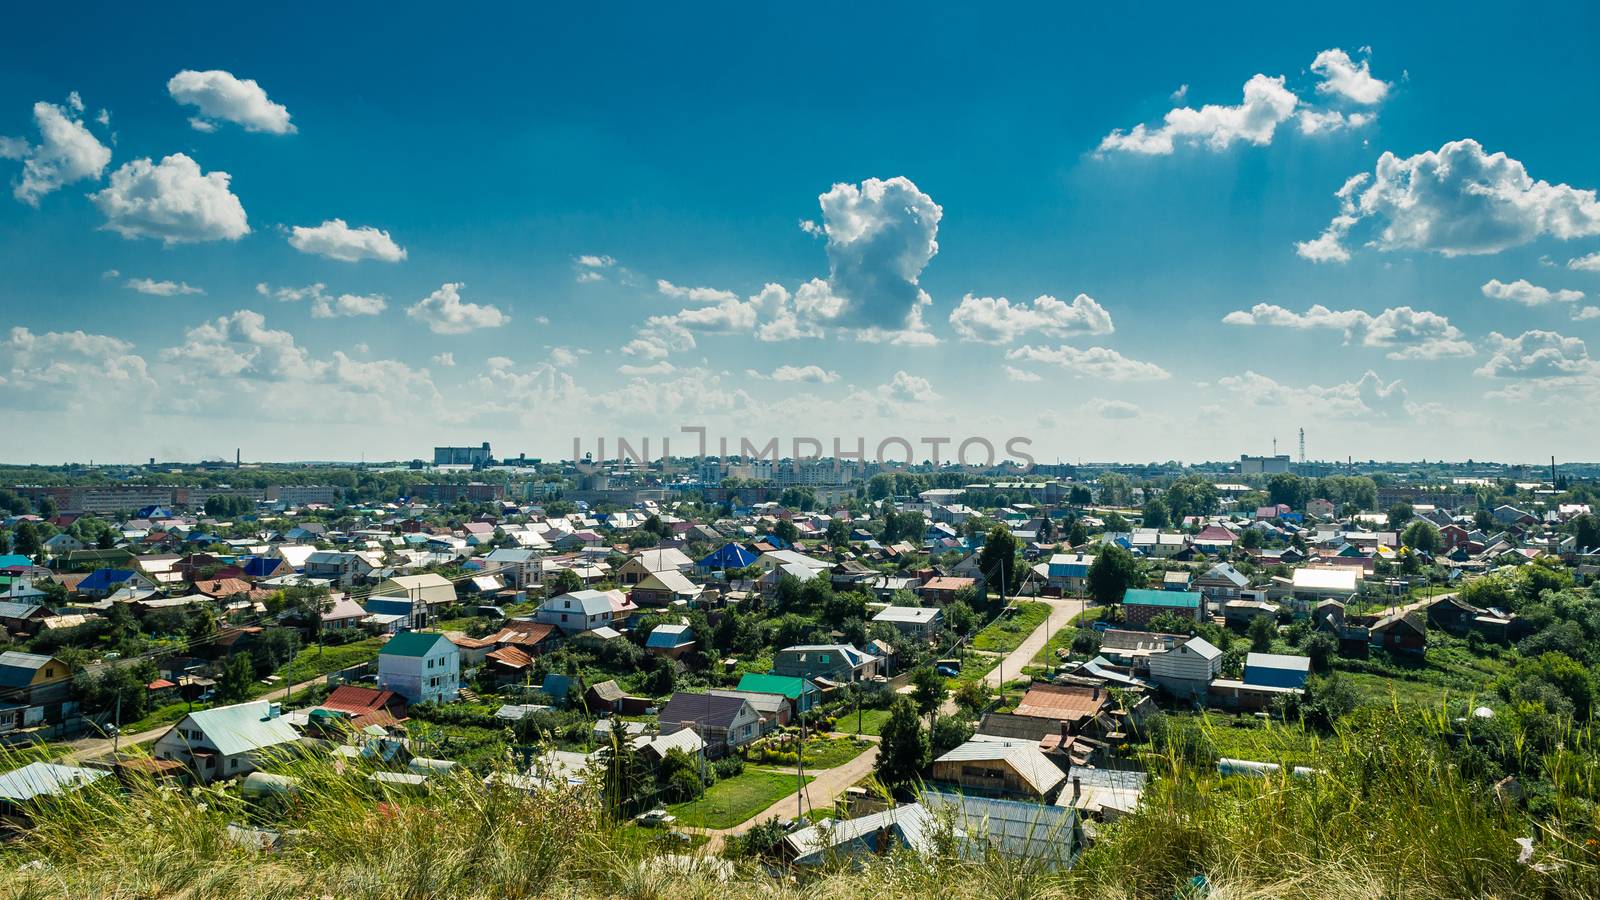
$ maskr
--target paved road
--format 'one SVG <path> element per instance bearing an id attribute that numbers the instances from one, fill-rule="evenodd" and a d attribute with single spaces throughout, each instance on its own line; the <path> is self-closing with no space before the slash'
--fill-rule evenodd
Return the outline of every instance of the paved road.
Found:
<path id="1" fill-rule="evenodd" d="M 1000 687 L 1006 680 L 1020 677 L 1022 668 L 1032 664 L 1033 659 L 1044 647 L 1051 637 L 1087 607 L 1087 603 L 1084 599 L 1037 597 L 1028 600 L 1047 603 L 1052 609 L 1045 621 L 1024 639 L 1022 643 L 984 677 L 985 682 L 992 687 Z"/>

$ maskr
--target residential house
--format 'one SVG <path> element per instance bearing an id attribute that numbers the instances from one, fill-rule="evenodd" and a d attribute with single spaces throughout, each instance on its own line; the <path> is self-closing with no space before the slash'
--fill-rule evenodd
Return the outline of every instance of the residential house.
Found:
<path id="1" fill-rule="evenodd" d="M 696 636 L 688 624 L 667 624 L 663 623 L 655 627 L 647 637 L 644 646 L 647 653 L 670 658 L 678 658 L 696 646 Z"/>
<path id="2" fill-rule="evenodd" d="M 842 683 L 869 679 L 877 675 L 879 658 L 861 651 L 849 644 L 830 644 L 826 645 L 801 645 L 780 649 L 775 656 L 772 670 L 773 674 Z"/>
<path id="3" fill-rule="evenodd" d="M 617 570 L 617 582 L 623 585 L 635 585 L 650 575 L 669 571 L 682 574 L 695 566 L 694 561 L 679 549 L 647 549 L 630 556 Z"/>
<path id="4" fill-rule="evenodd" d="M 906 636 L 931 641 L 937 637 L 944 624 L 943 610 L 937 607 L 914 607 L 890 605 L 873 616 L 871 622 L 887 624 Z"/>
<path id="5" fill-rule="evenodd" d="M 1199 622 L 1204 613 L 1204 598 L 1201 593 L 1192 591 L 1164 590 L 1133 588 L 1126 591 L 1122 603 L 1124 619 L 1127 624 L 1135 626 L 1145 626 L 1152 620 L 1163 615 L 1173 615 Z"/>
<path id="6" fill-rule="evenodd" d="M 485 571 L 503 575 L 515 589 L 521 590 L 542 583 L 540 563 L 544 554 L 541 550 L 518 548 L 497 548 L 482 558 L 485 564 Z"/>
<path id="7" fill-rule="evenodd" d="M 1022 796 L 1038 800 L 1049 799 L 1067 776 L 1040 750 L 1037 742 L 975 738 L 940 756 L 932 764 L 931 777 L 933 781 L 958 787 L 962 793 L 983 796 Z"/>
<path id="8" fill-rule="evenodd" d="M 366 579 L 382 564 L 381 555 L 374 552 L 326 551 L 317 550 L 305 555 L 302 571 L 308 577 L 330 579 L 347 588 Z M 290 557 L 285 547 L 280 547 L 279 551 L 288 561 Z"/>
<path id="9" fill-rule="evenodd" d="M 1231 553 L 1238 539 L 1237 535 L 1224 526 L 1214 524 L 1206 527 L 1193 536 L 1190 540 L 1191 545 L 1201 552 L 1214 556 L 1225 556 Z"/>
<path id="10" fill-rule="evenodd" d="M 923 791 L 918 802 L 848 819 L 830 820 L 790 833 L 784 840 L 784 855 L 798 866 L 830 865 L 842 860 L 880 856 L 904 849 L 926 857 L 946 851 L 939 837 L 947 832 L 955 841 L 957 852 L 967 859 L 982 860 L 994 855 L 1014 860 L 1024 860 L 1041 869 L 1062 869 L 1071 865 L 1075 857 L 1076 811 L 1068 806 L 1050 806 L 1032 802 Z"/>
<path id="11" fill-rule="evenodd" d="M 298 742 L 298 734 L 288 721 L 281 716 L 278 705 L 267 700 L 256 700 L 243 703 L 190 712 L 155 742 L 151 754 L 157 759 L 178 761 L 184 764 L 198 781 L 205 783 L 222 778 L 240 777 L 258 768 L 268 753 L 286 752 Z"/>
<path id="12" fill-rule="evenodd" d="M 1263 685 L 1299 689 L 1304 687 L 1310 672 L 1310 660 L 1307 656 L 1250 652 L 1246 656 L 1243 673 L 1243 681 L 1250 685 Z"/>
<path id="13" fill-rule="evenodd" d="M 0 692 L 5 698 L 0 704 L 0 734 L 18 729 L 60 724 L 76 715 L 78 704 L 71 696 L 71 671 L 66 663 L 52 656 L 16 651 L 0 652 Z"/>
<path id="14" fill-rule="evenodd" d="M 740 692 L 775 694 L 783 697 L 791 708 L 794 716 L 808 711 L 821 702 L 822 693 L 820 689 L 805 678 L 764 673 L 748 673 L 743 675 L 737 687 Z"/>
<path id="15" fill-rule="evenodd" d="M 341 595 L 319 614 L 323 628 L 332 631 L 342 631 L 360 627 L 362 622 L 369 614 L 366 610 L 345 595 Z"/>
<path id="16" fill-rule="evenodd" d="M 925 602 L 947 605 L 956 601 L 959 591 L 972 588 L 976 585 L 975 579 L 955 576 L 935 576 L 923 582 L 915 591 Z"/>
<path id="17" fill-rule="evenodd" d="M 535 621 L 555 626 L 568 635 L 609 626 L 618 621 L 625 621 L 635 607 L 618 591 L 602 591 L 591 589 L 583 589 L 545 599 L 534 615 Z"/>
<path id="18" fill-rule="evenodd" d="M 456 699 L 460 685 L 460 652 L 444 634 L 431 632 L 409 631 L 395 635 L 384 644 L 378 655 L 378 688 L 399 694 L 412 704 L 428 702 L 443 703 Z"/>
<path id="19" fill-rule="evenodd" d="M 680 602 L 690 606 L 697 604 L 704 588 L 692 582 L 679 569 L 666 569 L 656 572 L 646 573 L 638 578 L 629 594 L 629 599 L 638 606 L 666 607 Z"/>
<path id="20" fill-rule="evenodd" d="M 728 543 L 697 562 L 694 567 L 703 574 L 746 568 L 755 564 L 759 557 L 756 553 L 735 543 Z"/>
<path id="21" fill-rule="evenodd" d="M 1061 593 L 1081 594 L 1087 591 L 1087 578 L 1089 567 L 1094 563 L 1094 557 L 1087 554 L 1074 553 L 1070 554 L 1053 554 L 1047 562 L 1047 586 Z"/>
<path id="22" fill-rule="evenodd" d="M 1150 656 L 1148 664 L 1150 678 L 1168 692 L 1180 698 L 1205 697 L 1212 682 L 1221 672 L 1222 651 L 1202 638 L 1195 637 L 1165 653 Z"/>
<path id="23" fill-rule="evenodd" d="M 686 729 L 693 731 L 705 742 L 707 757 L 718 758 L 757 738 L 760 734 L 761 720 L 753 706 L 742 697 L 727 697 L 704 693 L 675 692 L 658 714 L 662 734 L 667 735 Z"/>
<path id="24" fill-rule="evenodd" d="M 1222 562 L 1213 566 L 1193 581 L 1193 588 L 1200 591 L 1212 604 L 1238 598 L 1243 590 L 1249 587 L 1249 579 L 1230 563 Z"/>
<path id="25" fill-rule="evenodd" d="M 64 765 L 42 761 L 36 761 L 0 775 L 0 823 L 22 830 L 30 825 L 34 805 L 43 798 L 59 796 L 79 789 L 111 774 L 107 770 Z"/>
<path id="26" fill-rule="evenodd" d="M 414 575 L 400 575 L 388 578 L 375 586 L 371 592 L 373 596 L 393 597 L 407 599 L 432 613 L 441 607 L 453 605 L 458 601 L 455 586 L 450 580 L 437 573 L 423 573 Z"/>

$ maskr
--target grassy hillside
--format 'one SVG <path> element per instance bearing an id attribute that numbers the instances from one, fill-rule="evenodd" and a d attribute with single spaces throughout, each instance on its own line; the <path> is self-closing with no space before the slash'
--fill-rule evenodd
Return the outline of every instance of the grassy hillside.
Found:
<path id="1" fill-rule="evenodd" d="M 36 810 L 39 827 L 0 849 L 0 895 L 15 897 L 461 897 L 574 896 L 671 897 L 730 896 L 879 898 L 889 896 L 1092 898 L 1131 897 L 1170 898 L 1197 874 L 1208 878 L 1215 897 L 1578 898 L 1600 896 L 1598 748 L 1592 731 L 1567 729 L 1554 742 L 1517 734 L 1492 736 L 1526 755 L 1515 763 L 1548 787 L 1524 800 L 1498 798 L 1489 786 L 1500 774 L 1494 748 L 1457 725 L 1404 711 L 1357 714 L 1323 750 L 1324 767 L 1316 777 L 1221 778 L 1187 746 L 1152 748 L 1153 782 L 1142 811 L 1106 828 L 1070 872 L 1046 873 L 1000 859 L 887 857 L 850 867 L 775 879 L 752 860 L 732 859 L 731 885 L 697 869 L 671 868 L 656 860 L 659 844 L 605 822 L 597 796 L 582 788 L 553 789 L 536 795 L 486 789 L 470 775 L 439 781 L 425 796 L 382 795 L 354 769 L 339 774 L 320 760 L 287 764 L 305 785 L 297 797 L 264 805 L 247 802 L 230 787 L 173 792 L 134 782 L 126 791 L 105 783 Z M 280 853 L 246 850 L 228 838 L 229 823 L 269 826 L 295 835 Z M 1536 867 L 1519 862 L 1516 837 L 1534 837 Z"/>

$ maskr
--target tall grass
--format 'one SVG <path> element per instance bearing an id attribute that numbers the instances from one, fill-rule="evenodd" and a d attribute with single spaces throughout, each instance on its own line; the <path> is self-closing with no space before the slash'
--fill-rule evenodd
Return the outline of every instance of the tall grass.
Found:
<path id="1" fill-rule="evenodd" d="M 34 827 L 0 851 L 0 895 L 19 897 L 421 898 L 426 897 L 751 897 L 1172 898 L 1199 874 L 1210 883 L 1212 898 L 1300 897 L 1493 898 L 1600 897 L 1597 743 L 1592 729 L 1570 728 L 1535 762 L 1548 796 L 1539 818 L 1463 771 L 1455 746 L 1471 739 L 1459 721 L 1392 710 L 1359 714 L 1320 748 L 1327 763 L 1316 776 L 1220 777 L 1212 766 L 1191 763 L 1186 748 L 1157 748 L 1142 810 L 1098 831 L 1097 839 L 1070 870 L 1050 872 L 997 855 L 969 860 L 952 851 L 923 858 L 903 852 L 814 871 L 770 871 L 745 859 L 722 866 L 686 863 L 616 835 L 593 788 L 560 786 L 531 793 L 484 785 L 465 771 L 432 779 L 426 792 L 386 792 L 366 777 L 371 770 L 309 756 L 275 761 L 273 770 L 300 779 L 300 791 L 289 796 L 247 801 L 234 786 L 175 789 L 140 779 L 119 786 L 112 778 L 37 805 Z M 278 851 L 251 850 L 230 837 L 229 825 L 274 829 L 287 837 Z M 1535 839 L 1533 864 L 1519 860 L 1518 837 Z"/>

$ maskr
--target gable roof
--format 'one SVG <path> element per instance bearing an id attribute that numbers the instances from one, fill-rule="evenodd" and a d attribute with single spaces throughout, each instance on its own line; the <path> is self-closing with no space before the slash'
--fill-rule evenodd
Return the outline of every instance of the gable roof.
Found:
<path id="1" fill-rule="evenodd" d="M 1190 609 L 1198 608 L 1202 599 L 1202 593 L 1191 591 L 1180 591 L 1133 588 L 1127 590 L 1122 601 L 1124 605 L 1172 607 Z"/>
<path id="2" fill-rule="evenodd" d="M 14 651 L 0 652 L 0 688 L 16 688 L 30 685 L 39 669 L 53 660 L 52 656 Z"/>
<path id="3" fill-rule="evenodd" d="M 819 689 L 802 677 L 784 676 L 767 673 L 745 673 L 737 686 L 737 690 L 746 692 L 780 694 L 791 700 L 797 700 L 805 693 L 820 693 Z"/>
<path id="4" fill-rule="evenodd" d="M 935 762 L 1003 761 L 1037 794 L 1046 794 L 1067 777 L 1038 747 L 1038 743 L 1030 741 L 991 740 L 973 739 L 938 758 Z"/>
<path id="5" fill-rule="evenodd" d="M 380 648 L 379 655 L 418 657 L 425 657 L 441 641 L 449 644 L 448 638 L 441 633 L 431 632 L 406 631 L 395 635 Z"/>
<path id="6" fill-rule="evenodd" d="M 740 697 L 727 697 L 701 693 L 675 692 L 660 712 L 658 717 L 663 729 L 674 725 L 728 728 L 748 706 L 748 701 Z"/>
<path id="7" fill-rule="evenodd" d="M 298 739 L 297 733 L 284 717 L 271 715 L 271 703 L 266 700 L 257 700 L 244 703 L 191 712 L 185 718 L 204 733 L 207 739 L 224 755 L 232 755 L 293 742 Z"/>
<path id="8" fill-rule="evenodd" d="M 0 798 L 14 802 L 28 801 L 42 796 L 53 795 L 88 784 L 110 773 L 104 771 L 37 761 L 0 776 Z"/>

